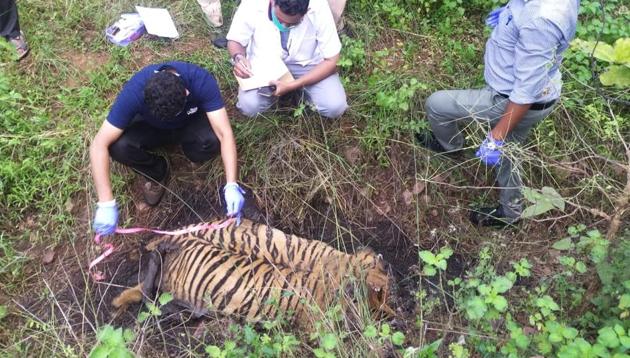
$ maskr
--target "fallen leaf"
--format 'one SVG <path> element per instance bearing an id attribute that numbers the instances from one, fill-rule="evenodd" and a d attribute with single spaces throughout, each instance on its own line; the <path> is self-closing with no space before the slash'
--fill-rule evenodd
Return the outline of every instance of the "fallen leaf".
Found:
<path id="1" fill-rule="evenodd" d="M 426 185 L 425 182 L 419 181 L 417 181 L 414 186 L 413 191 L 413 193 L 417 195 L 421 193 L 426 189 Z"/>
<path id="2" fill-rule="evenodd" d="M 68 212 L 72 212 L 73 208 L 74 208 L 74 204 L 72 200 L 70 199 L 68 199 L 65 203 L 65 210 Z"/>
<path id="3" fill-rule="evenodd" d="M 408 206 L 413 202 L 414 193 L 408 190 L 405 190 L 402 195 L 404 203 Z"/>
<path id="4" fill-rule="evenodd" d="M 431 216 L 436 217 L 439 215 L 438 211 L 436 209 L 432 209 L 430 212 Z"/>
<path id="5" fill-rule="evenodd" d="M 347 147 L 343 150 L 343 154 L 348 163 L 354 166 L 359 163 L 362 153 L 360 148 L 356 146 L 351 146 L 353 147 Z"/>
<path id="6" fill-rule="evenodd" d="M 136 210 L 140 212 L 143 212 L 149 209 L 150 207 L 143 201 L 139 201 L 135 203 Z"/>
<path id="7" fill-rule="evenodd" d="M 526 335 L 532 335 L 537 333 L 537 330 L 534 328 L 529 326 L 525 326 L 524 328 L 523 326 L 523 333 Z"/>
<path id="8" fill-rule="evenodd" d="M 45 265 L 47 265 L 53 262 L 55 258 L 55 253 L 54 249 L 49 249 L 45 251 L 42 257 L 41 262 Z"/>

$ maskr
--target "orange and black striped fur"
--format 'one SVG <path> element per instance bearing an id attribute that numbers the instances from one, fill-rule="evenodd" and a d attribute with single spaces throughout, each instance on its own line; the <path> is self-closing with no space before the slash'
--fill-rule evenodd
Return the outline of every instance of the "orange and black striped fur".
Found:
<path id="1" fill-rule="evenodd" d="M 178 236 L 161 236 L 151 241 L 146 247 L 151 255 L 146 277 L 138 286 L 123 291 L 113 302 L 114 306 L 124 308 L 127 304 L 140 301 L 143 296 L 151 295 L 157 284 L 160 291 L 171 292 L 178 302 L 183 303 L 199 315 L 206 314 L 210 310 L 242 316 L 251 321 L 275 317 L 278 312 L 293 312 L 297 323 L 308 325 L 314 313 L 326 311 L 340 292 L 347 279 L 352 276 L 366 283 L 369 308 L 390 314 L 394 313 L 386 303 L 390 290 L 390 279 L 381 258 L 367 248 L 351 255 L 341 252 L 322 242 L 304 239 L 293 235 L 288 235 L 276 229 L 244 219 L 238 227 L 232 223 L 223 229 L 202 231 Z"/>

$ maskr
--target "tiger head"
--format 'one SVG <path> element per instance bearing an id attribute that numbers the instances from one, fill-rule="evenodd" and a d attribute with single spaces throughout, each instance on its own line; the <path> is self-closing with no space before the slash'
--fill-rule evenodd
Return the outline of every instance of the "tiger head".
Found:
<path id="1" fill-rule="evenodd" d="M 354 255 L 365 277 L 366 281 L 369 306 L 372 310 L 392 316 L 396 315 L 393 309 L 387 304 L 391 290 L 391 284 L 392 280 L 385 266 L 384 261 L 380 255 L 376 255 L 371 249 L 367 248 L 361 250 Z"/>

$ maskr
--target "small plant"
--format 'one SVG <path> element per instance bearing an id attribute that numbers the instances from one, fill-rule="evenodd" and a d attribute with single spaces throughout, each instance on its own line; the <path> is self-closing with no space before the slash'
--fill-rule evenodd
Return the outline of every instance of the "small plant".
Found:
<path id="1" fill-rule="evenodd" d="M 422 273 L 426 276 L 433 276 L 439 271 L 445 271 L 447 267 L 447 261 L 453 253 L 452 249 L 448 247 L 444 247 L 440 249 L 439 254 L 434 254 L 428 250 L 420 251 L 419 256 L 421 260 L 424 264 Z"/>
<path id="2" fill-rule="evenodd" d="M 234 339 L 228 340 L 223 343 L 222 347 L 215 345 L 206 346 L 205 351 L 210 357 L 217 358 L 258 357 L 278 357 L 289 354 L 295 350 L 299 343 L 294 335 L 278 331 L 274 333 L 271 332 L 277 328 L 275 324 L 264 324 L 265 332 L 259 333 L 249 324 L 242 327 L 235 325 L 230 325 L 230 331 L 235 335 Z"/>
<path id="3" fill-rule="evenodd" d="M 164 292 L 159 296 L 158 300 L 158 304 L 156 304 L 151 302 L 147 302 L 146 305 L 148 311 L 141 311 L 138 315 L 138 322 L 145 322 L 148 318 L 153 317 L 155 318 L 160 316 L 162 313 L 160 307 L 165 305 L 173 300 L 172 293 Z"/>
<path id="4" fill-rule="evenodd" d="M 115 328 L 107 324 L 106 326 L 102 327 L 97 334 L 98 343 L 91 351 L 89 355 L 90 358 L 133 358 L 134 356 L 127 347 L 135 338 L 133 332 L 129 329 Z"/>

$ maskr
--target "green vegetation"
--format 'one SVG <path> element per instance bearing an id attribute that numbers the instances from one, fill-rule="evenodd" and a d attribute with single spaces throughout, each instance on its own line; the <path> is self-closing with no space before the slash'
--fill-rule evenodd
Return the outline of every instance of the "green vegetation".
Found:
<path id="1" fill-rule="evenodd" d="M 425 357 L 629 357 L 630 351 L 630 133 L 629 91 L 627 79 L 630 7 L 622 0 L 599 0 L 582 0 L 578 40 L 565 55 L 563 98 L 552 114 L 533 131 L 530 142 L 514 151 L 526 185 L 527 219 L 517 228 L 498 232 L 472 227 L 466 219 L 469 207 L 496 200 L 492 173 L 470 155 L 482 139 L 476 127 L 467 132 L 467 158 L 460 161 L 433 155 L 415 144 L 413 133 L 425 129 L 423 101 L 434 90 L 483 85 L 483 45 L 488 33 L 482 23 L 488 11 L 506 1 L 486 0 L 361 0 L 348 2 L 347 20 L 355 36 L 344 37 L 340 71 L 349 96 L 350 111 L 336 122 L 317 117 L 304 105 L 289 109 L 283 108 L 252 121 L 234 111 L 236 87 L 225 52 L 211 47 L 209 32 L 195 1 L 149 0 L 142 4 L 169 7 L 183 38 L 173 42 L 143 38 L 123 49 L 105 41 L 102 31 L 122 13 L 134 10 L 132 1 L 20 0 L 20 20 L 33 52 L 20 64 L 14 63 L 10 46 L 0 43 L 0 356 L 98 357 L 155 356 L 267 357 L 288 356 L 347 357 L 380 356 Z M 146 64 L 170 59 L 189 60 L 215 73 L 227 102 L 238 144 L 241 181 L 252 189 L 263 214 L 277 227 L 315 239 L 331 240 L 350 251 L 369 244 L 392 264 L 398 286 L 392 304 L 399 318 L 372 317 L 365 304 L 333 305 L 308 333 L 295 329 L 283 318 L 253 324 L 213 315 L 202 324 L 166 312 L 172 298 L 168 293 L 122 317 L 108 307 L 113 293 L 134 280 L 118 280 L 112 286 L 92 283 L 84 271 L 88 259 L 99 253 L 89 242 L 94 197 L 86 149 L 125 79 Z M 220 161 L 212 161 L 201 175 L 182 164 L 171 186 L 177 197 L 148 213 L 134 204 L 133 173 L 115 164 L 113 182 L 121 208 L 122 225 L 174 228 L 210 217 L 223 176 Z M 108 273 L 127 267 L 138 271 L 137 261 L 128 258 L 143 238 L 115 237 L 122 249 Z M 236 5 L 224 2 L 226 25 Z"/>

